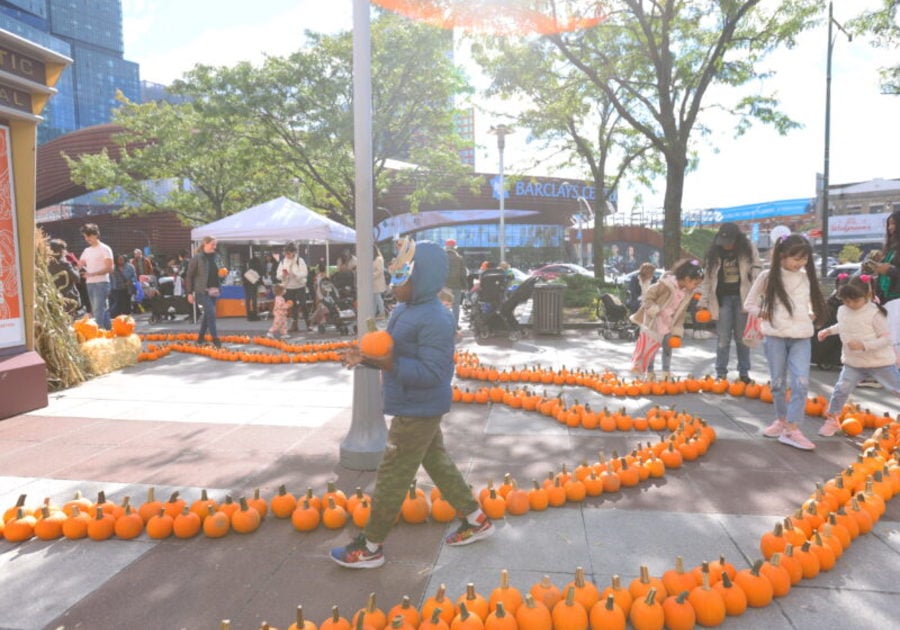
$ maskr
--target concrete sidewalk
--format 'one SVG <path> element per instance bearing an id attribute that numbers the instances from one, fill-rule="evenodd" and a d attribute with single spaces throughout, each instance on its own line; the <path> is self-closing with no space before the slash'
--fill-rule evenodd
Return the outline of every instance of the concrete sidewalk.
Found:
<path id="1" fill-rule="evenodd" d="M 817 451 L 804 453 L 759 436 L 773 416 L 770 404 L 712 394 L 611 399 L 581 387 L 547 387 L 547 393 L 640 414 L 657 402 L 699 416 L 715 427 L 719 437 L 705 456 L 650 483 L 582 503 L 502 520 L 494 537 L 470 547 L 448 548 L 442 542 L 451 526 L 398 524 L 386 544 L 387 565 L 377 570 L 351 571 L 331 563 L 327 550 L 352 539 L 356 528 L 299 533 L 287 522 L 268 517 L 257 533 L 220 539 L 73 541 L 0 543 L 0 629 L 75 628 L 106 630 L 137 622 L 161 628 L 215 628 L 227 618 L 235 629 L 257 629 L 264 620 L 283 630 L 292 622 L 297 604 L 316 625 L 327 619 L 334 604 L 347 617 L 363 606 L 370 592 L 385 611 L 408 595 L 416 606 L 443 584 L 454 601 L 471 581 L 486 598 L 508 568 L 512 585 L 524 590 L 547 574 L 559 588 L 569 582 L 578 566 L 602 589 L 616 573 L 626 585 L 644 564 L 654 576 L 672 567 L 680 554 L 689 568 L 721 554 L 742 569 L 759 556 L 759 537 L 803 502 L 816 487 L 856 459 L 857 439 L 815 437 Z M 351 420 L 352 374 L 333 363 L 272 365 L 221 362 L 174 352 L 158 361 L 143 363 L 52 395 L 49 407 L 0 422 L 0 505 L 9 506 L 24 492 L 33 506 L 46 496 L 63 503 L 77 490 L 92 498 L 102 489 L 116 503 L 127 495 L 140 504 L 151 486 L 162 501 L 175 489 L 190 503 L 205 487 L 213 499 L 251 494 L 256 487 L 269 498 L 282 483 L 297 496 L 310 487 L 320 495 L 329 480 L 348 493 L 358 486 L 371 492 L 374 473 L 346 470 L 339 465 L 339 449 Z M 598 451 L 626 453 L 638 442 L 658 441 L 656 433 L 607 433 L 568 428 L 538 414 L 494 406 L 455 404 L 443 423 L 447 445 L 475 489 L 510 474 L 524 487 L 558 469 L 596 460 Z M 900 508 L 894 500 L 871 534 L 858 538 L 832 571 L 801 583 L 785 598 L 724 623 L 727 628 L 833 628 L 894 627 L 900 599 Z M 476 345 L 468 332 L 459 346 L 491 364 L 625 370 L 633 346 L 628 342 L 603 340 L 591 330 L 567 330 L 562 334 L 511 343 L 500 337 Z M 688 339 L 673 359 L 676 374 L 711 372 L 715 340 Z M 878 411 L 900 412 L 897 400 L 885 400 L 884 390 L 858 390 L 853 397 Z M 222 334 L 263 334 L 269 324 L 228 318 L 219 322 Z M 813 370 L 811 392 L 828 395 L 838 373 Z M 150 326 L 141 316 L 138 330 L 197 331 L 195 326 L 181 321 Z M 767 381 L 764 359 L 755 351 L 753 376 Z M 809 418 L 802 429 L 812 437 L 822 420 Z M 298 338 L 313 341 L 335 338 L 301 332 Z M 431 482 L 422 471 L 419 483 L 428 490 Z"/>

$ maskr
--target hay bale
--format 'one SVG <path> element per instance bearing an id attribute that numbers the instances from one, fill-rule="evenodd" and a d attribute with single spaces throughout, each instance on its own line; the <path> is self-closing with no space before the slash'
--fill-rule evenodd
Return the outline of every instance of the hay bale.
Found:
<path id="1" fill-rule="evenodd" d="M 97 338 L 82 343 L 80 347 L 82 352 L 87 359 L 92 371 L 97 374 L 104 374 L 136 363 L 141 349 L 141 340 L 135 333 L 127 337 Z"/>

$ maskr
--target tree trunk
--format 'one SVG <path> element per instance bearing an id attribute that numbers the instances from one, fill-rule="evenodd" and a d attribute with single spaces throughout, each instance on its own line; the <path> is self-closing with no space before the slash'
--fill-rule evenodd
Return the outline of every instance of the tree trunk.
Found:
<path id="1" fill-rule="evenodd" d="M 667 167 L 666 186 L 664 201 L 663 250 L 663 257 L 665 268 L 670 269 L 681 256 L 682 202 L 686 162 L 683 154 L 679 156 L 666 156 Z"/>

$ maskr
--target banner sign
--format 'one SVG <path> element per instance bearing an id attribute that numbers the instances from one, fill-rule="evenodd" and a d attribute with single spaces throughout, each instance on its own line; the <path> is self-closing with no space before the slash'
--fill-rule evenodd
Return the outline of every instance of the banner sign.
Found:
<path id="1" fill-rule="evenodd" d="M 725 222 L 750 221 L 777 217 L 810 214 L 815 212 L 815 198 L 801 198 L 800 199 L 782 200 L 743 205 L 730 207 L 685 212 L 683 222 L 687 225 L 719 224 Z"/>
<path id="2" fill-rule="evenodd" d="M 499 210 L 484 209 L 486 210 L 471 209 L 469 210 L 436 210 L 392 216 L 376 225 L 374 229 L 376 242 L 398 237 L 400 235 L 425 229 L 448 225 L 498 220 L 500 215 Z M 505 210 L 503 215 L 506 219 L 523 217 L 538 214 L 538 211 L 524 210 Z"/>
<path id="3" fill-rule="evenodd" d="M 0 350 L 12 347 L 22 346 L 26 343 L 23 306 L 22 284 L 16 222 L 15 200 L 10 143 L 10 131 L 8 127 L 0 126 Z"/>
<path id="4" fill-rule="evenodd" d="M 889 213 L 879 213 L 877 214 L 845 215 L 833 216 L 829 218 L 829 242 L 882 242 L 885 236 L 886 224 Z"/>

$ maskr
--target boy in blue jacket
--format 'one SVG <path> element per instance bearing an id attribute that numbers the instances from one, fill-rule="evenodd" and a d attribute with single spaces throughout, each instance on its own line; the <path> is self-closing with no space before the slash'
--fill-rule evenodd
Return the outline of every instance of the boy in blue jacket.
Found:
<path id="1" fill-rule="evenodd" d="M 351 568 L 374 568 L 383 565 L 385 560 L 382 545 L 396 519 L 405 496 L 421 464 L 447 500 L 465 517 L 457 530 L 446 538 L 447 545 L 466 545 L 490 536 L 495 531 L 492 522 L 481 510 L 465 480 L 445 449 L 440 424 L 443 415 L 450 410 L 455 329 L 452 314 L 437 297 L 447 278 L 448 264 L 446 253 L 438 244 L 429 242 L 416 243 L 408 239 L 400 241 L 398 255 L 389 267 L 392 289 L 398 303 L 391 313 L 387 328 L 394 342 L 392 355 L 382 359 L 363 356 L 357 347 L 347 350 L 343 363 L 350 368 L 360 365 L 381 369 L 385 413 L 393 416 L 385 450 L 377 471 L 370 518 L 363 532 L 349 545 L 330 550 L 332 559 L 340 565 Z"/>

